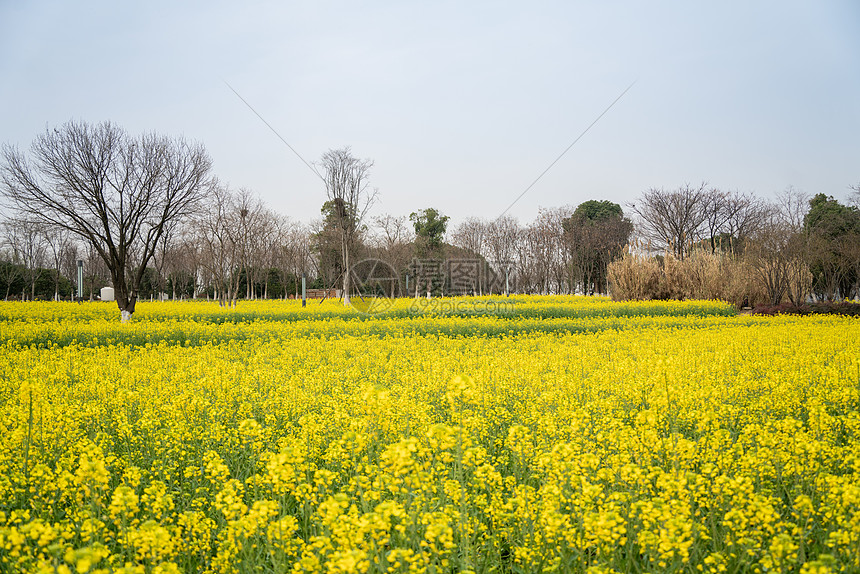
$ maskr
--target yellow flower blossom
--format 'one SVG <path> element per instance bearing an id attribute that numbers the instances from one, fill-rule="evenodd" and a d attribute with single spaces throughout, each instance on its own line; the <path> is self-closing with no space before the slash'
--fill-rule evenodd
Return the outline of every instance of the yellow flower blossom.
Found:
<path id="1" fill-rule="evenodd" d="M 710 301 L 620 303 L 597 297 L 463 297 L 423 314 L 404 299 L 376 317 L 359 314 L 332 301 L 303 308 L 296 301 L 243 301 L 235 311 L 202 302 L 139 303 L 134 323 L 120 325 L 110 304 L 0 303 L 0 539 L 0 572 L 146 573 L 263 571 L 322 572 L 574 571 L 579 572 L 860 572 L 860 332 L 857 320 L 843 317 L 740 317 L 725 303 Z M 505 312 L 487 312 L 488 305 L 503 304 Z"/>

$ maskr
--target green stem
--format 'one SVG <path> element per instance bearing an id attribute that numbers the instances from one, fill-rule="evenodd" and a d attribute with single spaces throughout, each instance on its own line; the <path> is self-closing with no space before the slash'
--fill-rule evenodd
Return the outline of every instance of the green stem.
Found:
<path id="1" fill-rule="evenodd" d="M 24 478 L 29 492 L 29 452 L 32 433 L 33 419 L 33 395 L 32 388 L 29 392 L 28 422 L 27 433 L 24 445 Z"/>

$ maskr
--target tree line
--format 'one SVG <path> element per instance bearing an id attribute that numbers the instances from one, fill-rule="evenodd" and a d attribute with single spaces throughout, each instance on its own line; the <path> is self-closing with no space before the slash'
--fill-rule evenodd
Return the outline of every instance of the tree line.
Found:
<path id="1" fill-rule="evenodd" d="M 351 294 L 365 286 L 353 273 L 354 264 L 368 258 L 384 261 L 397 277 L 398 294 L 580 293 L 629 298 L 717 296 L 745 304 L 761 301 L 856 298 L 860 292 L 860 185 L 847 204 L 822 193 L 809 198 L 791 188 L 771 203 L 748 193 L 722 191 L 706 184 L 645 191 L 626 207 L 608 201 L 590 200 L 579 205 L 540 210 L 535 220 L 524 225 L 507 215 L 492 219 L 471 217 L 451 227 L 447 216 L 430 206 L 407 215 L 368 215 L 377 195 L 369 185 L 373 161 L 354 157 L 349 147 L 328 151 L 313 166 L 325 191 L 319 220 L 300 223 L 267 207 L 250 189 L 232 189 L 213 176 L 211 160 L 202 145 L 155 134 L 132 136 L 114 124 L 71 122 L 37 136 L 27 153 L 9 145 L 3 147 L 0 186 L 6 209 L 0 236 L 0 293 L 7 299 L 57 299 L 73 297 L 77 289 L 77 261 L 84 261 L 83 296 L 95 299 L 101 286 L 112 285 L 124 321 L 130 318 L 138 298 L 211 298 L 228 307 L 243 299 L 298 297 L 303 276 L 311 287 L 337 288 L 347 305 Z"/>
<path id="2" fill-rule="evenodd" d="M 775 201 L 766 201 L 750 193 L 727 192 L 703 184 L 696 186 L 685 185 L 673 190 L 651 189 L 641 195 L 631 206 L 640 236 L 608 270 L 615 297 L 630 299 L 665 298 L 717 298 L 730 301 L 739 306 L 778 305 L 786 300 L 797 306 L 810 301 L 833 301 L 857 299 L 860 294 L 860 184 L 847 187 L 852 191 L 845 203 L 823 193 L 811 196 L 790 188 L 777 195 Z"/>

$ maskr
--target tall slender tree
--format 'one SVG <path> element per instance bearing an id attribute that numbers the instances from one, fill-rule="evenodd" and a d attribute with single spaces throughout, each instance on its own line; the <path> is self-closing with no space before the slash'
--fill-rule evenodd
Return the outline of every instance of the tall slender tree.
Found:
<path id="1" fill-rule="evenodd" d="M 319 164 L 323 169 L 327 195 L 335 225 L 340 241 L 342 264 L 341 270 L 343 302 L 346 306 L 350 305 L 351 274 L 350 269 L 351 260 L 350 255 L 362 230 L 362 224 L 369 208 L 375 200 L 377 191 L 369 189 L 369 175 L 374 163 L 368 159 L 361 160 L 353 156 L 349 146 L 340 149 L 327 151 L 322 157 Z"/>

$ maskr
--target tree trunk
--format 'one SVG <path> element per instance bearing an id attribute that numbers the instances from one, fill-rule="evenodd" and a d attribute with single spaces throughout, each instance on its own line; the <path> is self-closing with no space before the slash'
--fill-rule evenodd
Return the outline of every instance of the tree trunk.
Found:
<path id="1" fill-rule="evenodd" d="M 130 289 L 125 276 L 123 269 L 111 271 L 116 302 L 121 314 L 121 321 L 124 323 L 131 321 L 135 308 L 137 298 L 137 294 L 134 289 Z"/>
<path id="2" fill-rule="evenodd" d="M 121 314 L 121 321 L 124 323 L 131 321 L 135 308 L 137 297 L 135 294 L 128 295 L 127 293 L 122 293 L 122 295 L 117 294 L 116 301 Z"/>

